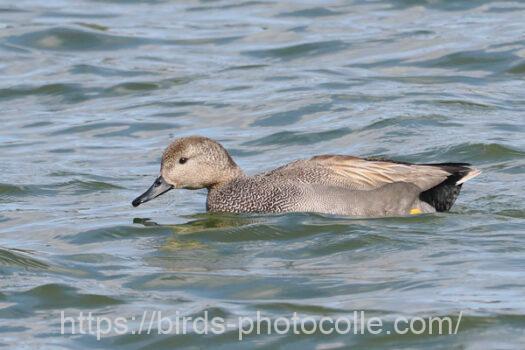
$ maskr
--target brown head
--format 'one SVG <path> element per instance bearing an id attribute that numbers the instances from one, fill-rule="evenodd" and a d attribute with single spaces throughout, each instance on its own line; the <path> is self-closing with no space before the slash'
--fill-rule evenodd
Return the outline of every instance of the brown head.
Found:
<path id="1" fill-rule="evenodd" d="M 242 171 L 233 160 L 225 149 L 217 142 L 208 138 L 197 136 L 190 136 L 177 139 L 170 144 L 163 153 L 161 164 L 160 175 L 148 190 L 131 203 L 135 207 L 156 197 L 174 188 L 194 189 L 209 188 L 216 186 L 229 181 L 243 174 Z"/>

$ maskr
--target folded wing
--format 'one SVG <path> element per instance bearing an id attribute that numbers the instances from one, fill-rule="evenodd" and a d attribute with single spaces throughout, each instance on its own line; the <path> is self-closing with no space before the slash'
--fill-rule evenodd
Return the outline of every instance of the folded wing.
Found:
<path id="1" fill-rule="evenodd" d="M 294 178 L 298 181 L 315 184 L 322 184 L 360 190 L 371 190 L 379 188 L 387 184 L 399 182 L 415 184 L 424 192 L 437 186 L 453 176 L 453 182 L 458 185 L 479 174 L 477 170 L 463 163 L 421 164 L 412 164 L 376 159 L 368 159 L 342 155 L 320 155 L 307 160 L 300 160 L 276 169 L 266 174 L 266 176 L 283 176 L 287 178 Z"/>

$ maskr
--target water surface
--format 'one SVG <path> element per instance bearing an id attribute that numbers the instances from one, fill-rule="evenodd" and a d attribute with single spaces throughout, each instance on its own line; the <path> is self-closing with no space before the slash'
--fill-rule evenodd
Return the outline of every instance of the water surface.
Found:
<path id="1" fill-rule="evenodd" d="M 79 348 L 276 348 L 327 349 L 338 348 L 520 348 L 524 342 L 525 312 L 525 240 L 524 236 L 525 110 L 525 4 L 511 1 L 119 1 L 47 1 L 28 0 L 0 3 L 0 170 L 0 344 L 10 347 Z M 205 214 L 205 191 L 175 191 L 134 210 L 129 202 L 148 187 L 158 172 L 160 154 L 171 138 L 198 133 L 221 141 L 249 174 L 270 169 L 292 160 L 327 153 L 390 157 L 404 161 L 437 162 L 471 162 L 483 170 L 483 175 L 467 184 L 452 213 L 400 219 L 367 220 L 304 214 L 242 216 Z M 64 310 L 69 316 L 82 311 L 112 317 L 139 315 L 146 310 L 162 310 L 164 315 L 201 315 L 204 311 L 231 320 L 260 311 L 273 318 L 290 316 L 294 312 L 315 317 L 349 315 L 356 309 L 389 321 L 398 316 L 452 316 L 464 313 L 458 335 L 285 335 L 253 336 L 239 343 L 235 329 L 221 335 L 109 335 L 98 341 L 91 335 L 60 335 L 60 312 Z"/>

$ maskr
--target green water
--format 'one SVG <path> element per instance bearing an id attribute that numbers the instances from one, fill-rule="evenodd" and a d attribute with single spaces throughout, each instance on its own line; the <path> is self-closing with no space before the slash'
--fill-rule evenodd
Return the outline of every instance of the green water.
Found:
<path id="1" fill-rule="evenodd" d="M 171 348 L 406 349 L 517 349 L 525 344 L 525 238 L 524 234 L 525 112 L 525 4 L 521 2 L 459 1 L 134 1 L 27 0 L 0 2 L 0 345 L 10 348 L 110 348 L 133 349 Z M 405 161 L 436 162 L 472 162 L 484 173 L 466 185 L 452 213 L 409 218 L 364 220 L 306 214 L 238 216 L 205 214 L 205 191 L 173 191 L 136 209 L 129 202 L 149 186 L 158 173 L 160 153 L 172 138 L 198 133 L 221 141 L 248 174 L 270 169 L 294 159 L 330 153 L 389 157 Z M 356 310 L 384 319 L 390 328 L 395 317 L 463 316 L 457 335 L 288 334 L 252 335 L 239 342 L 237 328 L 221 334 L 109 334 L 98 340 L 94 334 L 61 334 L 61 310 L 69 317 L 83 313 L 129 320 L 146 312 L 161 311 L 163 316 L 183 315 L 196 317 L 205 313 L 232 321 L 260 312 L 273 319 L 292 316 L 293 312 L 316 318 L 349 316 Z"/>

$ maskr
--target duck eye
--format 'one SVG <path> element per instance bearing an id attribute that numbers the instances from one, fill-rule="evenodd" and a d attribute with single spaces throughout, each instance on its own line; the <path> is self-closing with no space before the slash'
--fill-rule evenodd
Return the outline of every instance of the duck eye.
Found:
<path id="1" fill-rule="evenodd" d="M 184 157 L 182 157 L 179 159 L 179 163 L 182 164 L 186 163 L 188 159 Z"/>

